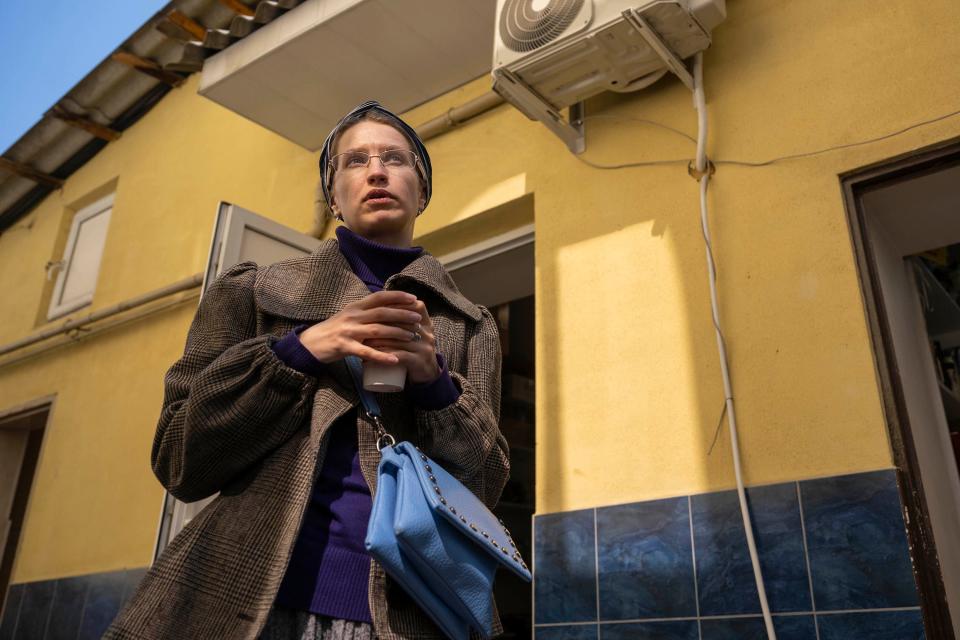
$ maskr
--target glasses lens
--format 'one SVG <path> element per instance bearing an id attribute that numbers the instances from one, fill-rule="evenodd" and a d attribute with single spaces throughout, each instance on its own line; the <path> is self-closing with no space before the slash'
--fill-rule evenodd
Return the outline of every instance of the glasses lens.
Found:
<path id="1" fill-rule="evenodd" d="M 337 157 L 337 168 L 342 170 L 352 168 L 365 167 L 369 162 L 369 155 L 363 152 L 356 151 L 339 154 Z"/>
<path id="2" fill-rule="evenodd" d="M 381 160 L 384 166 L 394 168 L 413 167 L 413 153 L 406 150 L 390 150 L 380 154 Z"/>

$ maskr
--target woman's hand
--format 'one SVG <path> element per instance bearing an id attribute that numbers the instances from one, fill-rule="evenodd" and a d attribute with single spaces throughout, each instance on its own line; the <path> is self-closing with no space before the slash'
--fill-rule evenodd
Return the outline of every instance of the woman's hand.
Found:
<path id="1" fill-rule="evenodd" d="M 396 290 L 374 292 L 362 300 L 345 305 L 343 309 L 323 322 L 317 323 L 300 333 L 300 341 L 320 362 L 329 363 L 342 359 L 348 355 L 355 355 L 364 360 L 388 364 L 405 363 L 403 357 L 374 348 L 370 341 L 384 340 L 393 344 L 404 342 L 412 343 L 417 323 L 423 324 L 421 313 L 416 310 L 418 305 L 424 305 L 411 294 Z"/>
<path id="2" fill-rule="evenodd" d="M 414 326 L 410 331 L 417 331 L 421 336 L 421 340 L 413 340 L 413 332 L 400 339 L 386 338 L 377 338 L 367 341 L 365 345 L 398 357 L 400 363 L 406 366 L 408 381 L 415 383 L 426 383 L 434 381 L 439 377 L 441 370 L 437 362 L 434 326 L 423 301 L 414 298 L 414 302 L 404 305 L 400 308 L 417 313 L 419 326 Z"/>

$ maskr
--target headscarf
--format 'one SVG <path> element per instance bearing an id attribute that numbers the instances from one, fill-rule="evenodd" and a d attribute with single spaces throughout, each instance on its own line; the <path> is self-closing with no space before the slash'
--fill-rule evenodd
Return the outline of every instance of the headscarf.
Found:
<path id="1" fill-rule="evenodd" d="M 425 183 L 425 197 L 424 208 L 430 201 L 432 190 L 432 168 L 430 158 L 422 141 L 414 129 L 396 115 L 375 101 L 367 101 L 359 105 L 346 114 L 330 132 L 324 142 L 319 161 L 319 167 L 321 175 L 321 185 L 326 203 L 330 202 L 331 171 L 330 162 L 333 142 L 345 124 L 349 121 L 369 111 L 377 111 L 394 120 L 396 124 L 409 139 L 413 146 L 422 170 L 421 176 Z"/>

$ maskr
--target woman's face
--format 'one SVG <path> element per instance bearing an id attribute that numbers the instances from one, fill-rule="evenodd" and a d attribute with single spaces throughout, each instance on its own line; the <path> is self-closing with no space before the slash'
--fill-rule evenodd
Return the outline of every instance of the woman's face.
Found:
<path id="1" fill-rule="evenodd" d="M 340 154 L 358 151 L 376 155 L 392 150 L 412 151 L 407 138 L 392 126 L 379 122 L 364 120 L 348 128 L 340 137 L 333 152 L 334 172 L 330 204 L 334 213 L 342 216 L 347 227 L 359 235 L 393 246 L 409 247 L 412 241 L 414 224 L 418 211 L 424 206 L 425 194 L 415 166 L 399 166 L 395 159 L 386 166 L 375 157 L 370 157 L 367 167 L 354 160 L 345 164 L 346 156 L 336 157 Z"/>

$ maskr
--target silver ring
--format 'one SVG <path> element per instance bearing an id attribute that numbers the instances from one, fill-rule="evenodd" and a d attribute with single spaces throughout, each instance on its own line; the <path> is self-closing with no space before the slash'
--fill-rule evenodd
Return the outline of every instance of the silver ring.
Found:
<path id="1" fill-rule="evenodd" d="M 415 331 L 414 333 L 413 331 L 413 336 L 412 340 L 418 342 L 422 340 L 422 336 L 419 332 Z"/>

